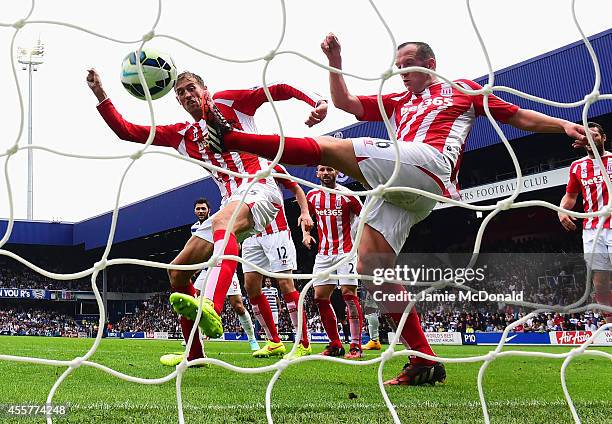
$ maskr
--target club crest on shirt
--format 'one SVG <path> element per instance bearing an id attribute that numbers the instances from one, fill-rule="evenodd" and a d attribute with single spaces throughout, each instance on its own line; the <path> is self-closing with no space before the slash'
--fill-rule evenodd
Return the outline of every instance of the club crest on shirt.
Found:
<path id="1" fill-rule="evenodd" d="M 452 86 L 451 86 L 448 84 L 443 84 L 441 88 L 440 95 L 444 97 L 450 97 L 453 95 L 453 91 Z"/>
<path id="2" fill-rule="evenodd" d="M 336 209 L 341 209 L 342 205 L 342 200 L 339 196 L 336 200 Z"/>
<path id="3" fill-rule="evenodd" d="M 203 134 L 203 132 L 200 126 L 197 123 L 192 125 L 192 126 L 188 128 L 185 134 L 185 139 L 188 141 L 194 142 L 198 142 L 198 140 L 202 140 L 204 139 Z"/>
<path id="4" fill-rule="evenodd" d="M 608 158 L 607 161 L 607 173 L 610 174 L 612 173 L 612 159 Z"/>
<path id="5" fill-rule="evenodd" d="M 581 179 L 586 179 L 587 177 L 587 170 L 585 165 L 584 163 L 581 167 Z"/>

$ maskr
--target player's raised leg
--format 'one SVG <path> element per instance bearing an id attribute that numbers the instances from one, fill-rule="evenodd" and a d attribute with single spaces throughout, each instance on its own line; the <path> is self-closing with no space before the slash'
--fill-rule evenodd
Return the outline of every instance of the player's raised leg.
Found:
<path id="1" fill-rule="evenodd" d="M 320 164 L 332 167 L 361 182 L 366 182 L 358 165 L 351 139 L 339 139 L 328 136 L 314 137 L 285 137 L 285 143 L 280 162 L 289 165 L 316 165 Z M 206 112 L 203 115 L 207 125 L 208 133 L 209 148 L 214 151 L 220 153 L 227 151 L 240 151 L 250 153 L 270 159 L 274 158 L 280 149 L 280 135 L 268 135 L 252 134 L 234 130 L 224 119 L 217 114 Z M 206 99 L 202 99 L 203 104 L 206 104 Z"/>

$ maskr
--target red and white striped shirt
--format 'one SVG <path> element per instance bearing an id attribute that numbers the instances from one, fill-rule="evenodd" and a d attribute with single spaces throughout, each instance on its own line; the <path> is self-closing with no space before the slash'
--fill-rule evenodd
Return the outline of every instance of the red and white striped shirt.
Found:
<path id="1" fill-rule="evenodd" d="M 457 186 L 458 175 L 466 140 L 476 117 L 484 115 L 483 96 L 470 96 L 459 91 L 446 82 L 436 82 L 420 93 L 405 92 L 383 95 L 382 100 L 385 111 L 396 133 L 397 140 L 424 143 L 430 145 L 448 157 L 454 165 L 451 177 L 453 184 Z M 518 107 L 491 94 L 488 99 L 491 114 L 497 121 L 505 122 L 518 111 Z M 365 121 L 382 121 L 377 101 L 377 96 L 358 96 L 365 112 L 359 119 Z M 481 89 L 480 85 L 471 80 L 461 79 L 453 82 L 466 89 Z"/>
<path id="2" fill-rule="evenodd" d="M 280 209 L 276 216 L 275 220 L 265 228 L 263 232 L 258 234 L 257 236 L 272 234 L 277 232 L 284 231 L 289 229 L 285 212 L 283 204 Z M 288 179 L 279 178 L 275 178 L 275 182 L 280 186 L 282 185 L 286 189 L 290 190 L 298 186 L 298 183 L 292 180 Z M 274 168 L 274 172 L 282 174 L 289 174 L 283 165 L 277 164 Z"/>
<path id="3" fill-rule="evenodd" d="M 159 146 L 172 147 L 181 154 L 231 171 L 253 174 L 262 169 L 266 168 L 269 162 L 265 159 L 246 153 L 228 152 L 221 154 L 215 154 L 205 145 L 206 125 L 204 119 L 194 123 L 187 122 L 157 126 L 153 144 Z M 254 119 L 255 112 L 267 100 L 262 86 L 244 90 L 228 90 L 215 93 L 213 97 L 215 103 L 223 115 L 235 128 L 253 133 L 257 132 Z M 104 120 L 120 139 L 129 141 L 145 143 L 149 134 L 149 126 L 132 124 L 124 119 L 109 99 L 105 99 L 97 107 Z M 314 107 L 318 101 L 323 100 L 320 96 L 300 90 L 287 84 L 278 83 L 269 86 L 270 93 L 275 101 L 285 100 L 295 98 L 303 101 Z M 240 185 L 250 182 L 250 178 L 238 178 L 215 170 L 209 171 L 220 189 L 222 207 Z M 272 176 L 261 180 L 262 183 L 272 183 Z"/>
<path id="4" fill-rule="evenodd" d="M 609 196 L 600 167 L 597 161 L 593 158 L 587 156 L 573 162 L 570 166 L 569 175 L 569 179 L 566 190 L 567 193 L 578 193 L 582 191 L 584 212 L 596 212 L 602 209 L 609 201 Z M 604 152 L 601 159 L 606 167 L 607 174 L 612 178 L 612 153 L 608 152 Z M 599 217 L 588 218 L 583 220 L 583 229 L 596 229 L 600 221 Z M 610 217 L 607 217 L 604 223 L 604 228 L 610 228 Z"/>
<path id="5" fill-rule="evenodd" d="M 358 197 L 350 194 L 340 195 L 326 192 L 321 189 L 316 188 L 308 192 L 307 197 L 308 204 L 311 214 L 316 215 L 319 241 L 319 248 L 318 253 L 324 255 L 334 255 L 348 253 L 353 247 L 351 228 L 354 221 L 359 215 L 362 208 L 362 204 Z M 338 184 L 335 188 L 339 190 L 347 190 L 342 186 Z"/>

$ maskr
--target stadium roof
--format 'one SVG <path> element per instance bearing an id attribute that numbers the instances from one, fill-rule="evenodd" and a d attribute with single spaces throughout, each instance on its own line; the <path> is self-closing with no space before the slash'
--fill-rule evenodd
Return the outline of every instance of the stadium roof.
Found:
<path id="1" fill-rule="evenodd" d="M 220 195 L 217 186 L 209 176 L 120 208 L 113 244 L 130 240 L 191 224 L 196 220 L 193 213 L 193 203 L 196 198 L 204 197 L 208 199 L 213 210 L 217 210 L 220 204 Z M 74 223 L 15 220 L 9 243 L 64 246 L 74 246 L 83 245 L 88 250 L 104 246 L 107 242 L 113 214 L 109 212 Z M 315 182 L 315 168 L 287 168 L 293 176 Z M 5 234 L 7 226 L 7 220 L 0 220 L 0 234 Z M 291 194 L 283 189 L 286 198 Z"/>
<path id="2" fill-rule="evenodd" d="M 561 102 L 572 102 L 580 100 L 591 91 L 594 80 L 593 64 L 583 43 L 579 41 L 504 69 L 495 72 L 495 84 L 511 87 L 537 96 Z M 199 197 L 207 197 L 215 210 L 220 204 L 219 190 L 210 178 L 204 178 L 121 208 L 113 243 L 135 239 L 190 224 L 194 221 L 192 209 L 193 200 Z M 68 246 L 82 245 L 88 250 L 106 245 L 112 217 L 110 212 L 75 223 L 64 223 L 33 221 L 16 221 L 8 243 Z M 612 93 L 612 28 L 589 38 L 597 55 L 601 71 L 601 93 Z M 576 122 L 580 120 L 582 108 L 555 108 L 504 93 L 500 96 L 516 104 Z M 473 150 L 501 143 L 487 120 L 478 119 L 467 141 L 467 150 Z M 383 123 L 360 122 L 329 133 L 344 138 L 366 136 L 388 139 Z M 588 117 L 592 118 L 612 112 L 612 102 L 600 101 L 591 107 Z M 298 177 L 315 182 L 314 168 L 290 168 L 288 172 Z M 504 132 L 510 140 L 525 137 L 528 133 L 503 125 Z M 8 221 L 0 221 L 0 233 L 4 234 Z M 475 80 L 483 85 L 488 80 L 486 75 Z"/>

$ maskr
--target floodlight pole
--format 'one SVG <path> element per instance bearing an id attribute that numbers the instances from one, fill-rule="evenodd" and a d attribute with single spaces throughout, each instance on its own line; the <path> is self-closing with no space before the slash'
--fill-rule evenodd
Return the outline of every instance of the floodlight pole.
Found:
<path id="1" fill-rule="evenodd" d="M 104 311 L 104 319 L 105 327 L 109 320 L 108 301 L 108 291 L 107 280 L 108 282 L 107 273 L 107 268 L 102 269 L 102 276 L 103 288 L 102 295 Z"/>
<path id="2" fill-rule="evenodd" d="M 28 157 L 27 168 L 28 172 L 27 189 L 27 220 L 33 220 L 33 151 L 30 147 L 28 150 Z M 28 116 L 28 146 L 32 146 L 32 63 L 28 64 L 29 84 L 29 93 Z"/>
<path id="3" fill-rule="evenodd" d="M 44 46 L 40 39 L 39 39 L 36 45 L 30 48 L 18 48 L 18 62 L 23 65 L 22 70 L 28 70 L 29 77 L 28 84 L 29 88 L 28 121 L 28 146 L 32 146 L 32 110 L 33 96 L 32 94 L 33 84 L 32 72 L 37 71 L 38 65 L 42 64 L 44 60 Z M 28 158 L 27 205 L 27 219 L 32 221 L 33 217 L 33 151 L 30 147 L 28 150 Z"/>

